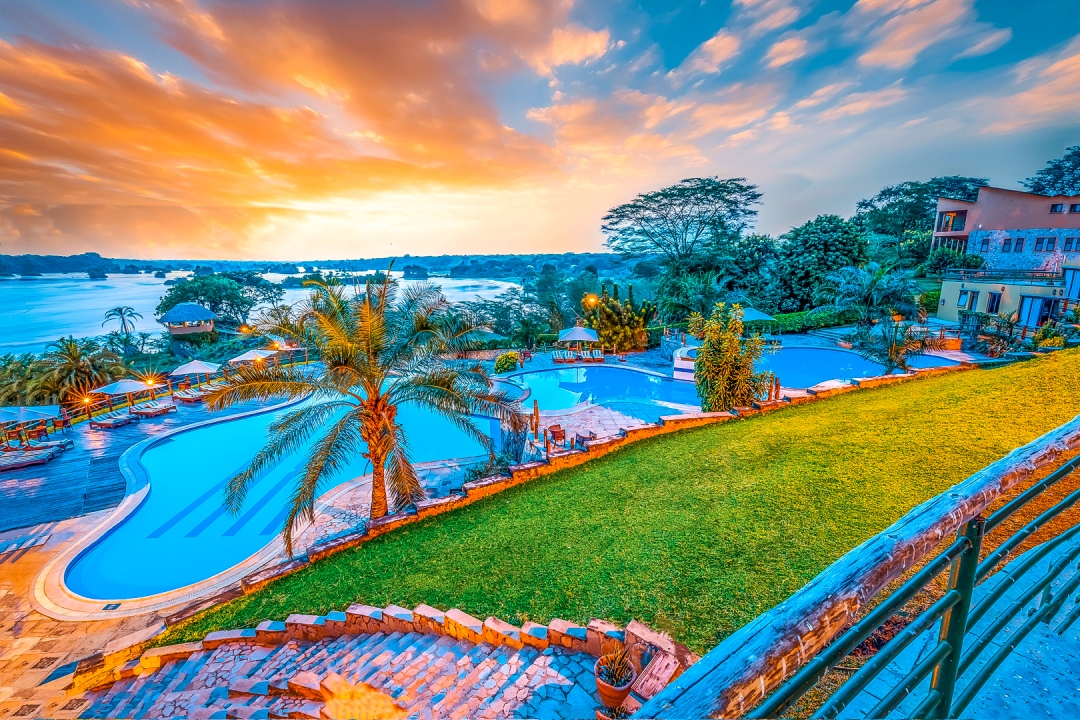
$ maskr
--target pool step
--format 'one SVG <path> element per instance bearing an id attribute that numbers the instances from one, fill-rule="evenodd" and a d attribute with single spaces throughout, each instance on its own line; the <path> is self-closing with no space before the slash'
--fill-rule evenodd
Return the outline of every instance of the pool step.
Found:
<path id="1" fill-rule="evenodd" d="M 412 612 L 392 605 L 384 611 L 356 605 L 347 613 L 331 613 L 326 617 L 294 616 L 270 630 L 214 632 L 203 642 L 156 650 L 118 670 L 114 684 L 87 694 L 91 701 L 81 718 L 236 718 L 251 719 L 348 714 L 355 704 L 384 703 L 387 711 L 422 720 L 525 717 L 552 718 L 591 718 L 600 705 L 591 669 L 598 654 L 625 642 L 640 643 L 672 659 L 674 646 L 670 639 L 632 622 L 625 630 L 599 620 L 582 627 L 556 619 L 547 628 L 527 622 L 521 629 L 491 618 L 483 622 L 456 610 L 444 613 L 423 605 Z M 675 676 L 695 659 L 683 647 Z"/>

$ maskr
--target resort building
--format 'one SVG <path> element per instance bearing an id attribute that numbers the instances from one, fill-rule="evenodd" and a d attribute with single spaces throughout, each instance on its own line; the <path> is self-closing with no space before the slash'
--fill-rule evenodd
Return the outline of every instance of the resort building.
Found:
<path id="1" fill-rule="evenodd" d="M 170 334 L 174 337 L 199 333 L 212 332 L 215 328 L 216 314 L 201 305 L 194 303 L 179 303 L 160 317 L 159 321 L 167 327 Z"/>
<path id="2" fill-rule="evenodd" d="M 1080 262 L 1080 196 L 1048 196 L 990 187 L 982 187 L 975 202 L 942 198 L 938 199 L 938 211 L 931 248 L 947 247 L 958 251 L 983 256 L 987 269 L 1004 270 L 1034 270 L 1058 272 L 1063 264 Z"/>
<path id="3" fill-rule="evenodd" d="M 964 311 L 1012 315 L 1022 327 L 1036 328 L 1058 316 L 1080 301 L 1080 196 L 1048 196 L 984 186 L 974 202 L 940 198 L 932 248 L 944 247 L 983 257 L 986 265 L 979 270 L 952 270 L 944 274 L 938 318 L 957 323 Z"/>

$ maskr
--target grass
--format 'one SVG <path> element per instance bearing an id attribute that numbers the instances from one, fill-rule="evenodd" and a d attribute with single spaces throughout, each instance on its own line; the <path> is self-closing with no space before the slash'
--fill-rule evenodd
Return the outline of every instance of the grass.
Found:
<path id="1" fill-rule="evenodd" d="M 778 413 L 647 440 L 599 460 L 505 492 L 458 511 L 413 525 L 326 559 L 251 594 L 211 610 L 168 632 L 160 643 L 194 640 L 214 629 L 252 627 L 263 619 L 284 619 L 289 613 L 324 613 L 356 602 L 460 608 L 476 616 L 545 623 L 555 616 L 582 623 L 596 616 L 623 623 L 635 617 L 702 652 L 749 620 L 780 602 L 852 547 L 890 525 L 907 510 L 1072 417 L 1080 406 L 1080 350 L 1071 350 L 996 369 L 963 372 L 845 395 Z"/>

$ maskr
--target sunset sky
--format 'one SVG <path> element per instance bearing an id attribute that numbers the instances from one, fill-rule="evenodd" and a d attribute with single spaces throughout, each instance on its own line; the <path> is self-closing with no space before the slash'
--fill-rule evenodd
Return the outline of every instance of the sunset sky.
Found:
<path id="1" fill-rule="evenodd" d="M 695 175 L 745 176 L 765 192 L 757 230 L 778 234 L 820 213 L 852 214 L 856 201 L 891 183 L 946 174 L 982 175 L 1009 189 L 1080 140 L 1080 13 L 1075 0 L 695 0 L 688 2 L 540 2 L 535 0 L 214 2 L 210 0 L 0 0 L 0 252 L 67 254 L 92 250 L 115 257 L 305 259 L 417 254 L 600 251 L 600 218 L 608 208 L 644 191 Z"/>

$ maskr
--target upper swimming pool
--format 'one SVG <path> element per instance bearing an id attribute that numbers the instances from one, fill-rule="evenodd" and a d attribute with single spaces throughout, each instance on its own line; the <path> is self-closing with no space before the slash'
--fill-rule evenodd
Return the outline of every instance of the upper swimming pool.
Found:
<path id="1" fill-rule="evenodd" d="M 884 374 L 884 367 L 868 360 L 854 352 L 841 349 L 825 348 L 784 348 L 774 352 L 766 352 L 757 365 L 758 370 L 772 371 L 784 387 L 797 388 L 807 388 L 829 380 L 848 380 L 859 377 L 874 377 Z M 957 361 L 933 355 L 926 355 L 910 360 L 910 366 L 916 368 L 927 368 L 954 365 L 959 365 Z"/>
<path id="2" fill-rule="evenodd" d="M 148 478 L 151 489 L 140 505 L 119 525 L 80 555 L 67 569 L 64 582 L 71 591 L 86 598 L 106 600 L 132 599 L 170 591 L 203 581 L 238 564 L 268 545 L 280 533 L 296 477 L 306 465 L 307 450 L 297 453 L 252 483 L 242 510 L 234 516 L 221 505 L 227 480 L 245 467 L 266 441 L 268 425 L 289 409 L 281 409 L 195 427 L 150 444 L 136 460 Z M 402 406 L 397 417 L 411 439 L 412 460 L 416 463 L 481 455 L 482 446 L 445 419 L 419 409 Z M 358 446 L 352 463 L 338 472 L 321 491 L 371 471 Z"/>

